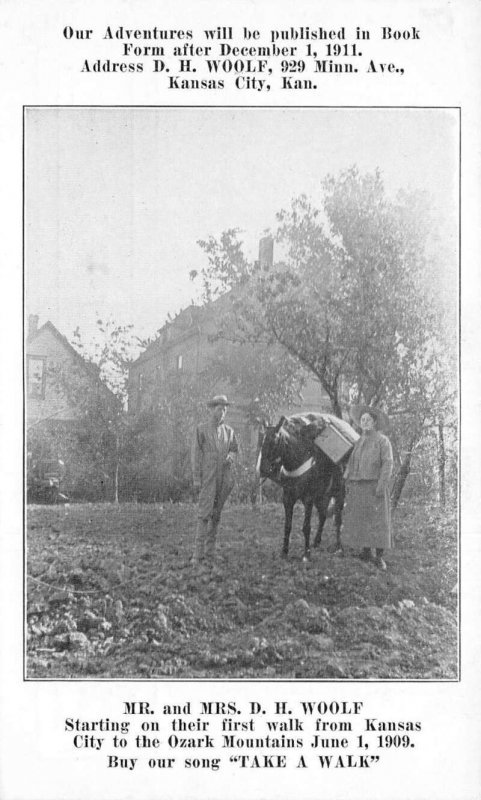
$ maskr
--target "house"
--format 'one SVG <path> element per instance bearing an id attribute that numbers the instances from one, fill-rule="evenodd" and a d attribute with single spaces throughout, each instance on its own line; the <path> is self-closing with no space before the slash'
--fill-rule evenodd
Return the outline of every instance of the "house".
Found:
<path id="1" fill-rule="evenodd" d="M 111 498 L 116 490 L 114 457 L 116 450 L 113 434 L 109 430 L 104 417 L 109 418 L 110 410 L 116 407 L 117 399 L 100 379 L 98 368 L 84 359 L 49 320 L 39 328 L 37 315 L 29 315 L 25 348 L 25 378 L 27 466 L 27 488 L 32 499 L 39 501 L 35 487 L 42 485 L 52 488 L 51 477 L 62 484 L 61 491 L 73 498 L 93 501 Z M 52 497 L 48 494 L 43 499 L 52 502 Z"/>
<path id="2" fill-rule="evenodd" d="M 230 292 L 203 306 L 191 305 L 180 312 L 175 318 L 160 329 L 158 336 L 129 368 L 128 396 L 128 406 L 130 414 L 136 414 L 154 407 L 168 377 L 176 374 L 198 377 L 204 372 L 214 357 L 222 353 L 224 357 L 235 356 L 235 344 L 226 338 L 216 338 L 221 323 L 226 317 L 236 299 L 234 292 Z M 229 409 L 228 420 L 249 448 L 257 447 L 257 432 L 249 420 L 249 413 L 252 409 L 253 398 L 240 395 L 225 382 L 219 382 L 211 389 L 212 393 L 224 393 L 233 399 L 233 406 Z M 297 401 L 293 406 L 278 409 L 279 415 L 311 410 L 329 410 L 329 400 L 318 382 L 308 376 Z M 261 265 L 272 263 L 273 252 L 272 237 L 265 237 L 260 241 L 259 260 Z"/>
<path id="3" fill-rule="evenodd" d="M 99 375 L 96 366 L 85 361 L 82 357 L 49 320 L 39 328 L 37 315 L 29 315 L 25 352 L 26 430 L 39 425 L 53 426 L 59 424 L 75 427 L 79 420 L 79 411 L 62 390 L 59 381 L 55 379 L 55 370 L 64 368 L 73 370 L 92 386 L 99 386 Z"/>

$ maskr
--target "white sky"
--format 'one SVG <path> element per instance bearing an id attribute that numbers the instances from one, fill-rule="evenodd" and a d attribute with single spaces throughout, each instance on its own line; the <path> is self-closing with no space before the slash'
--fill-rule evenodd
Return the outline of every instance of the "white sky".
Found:
<path id="1" fill-rule="evenodd" d="M 61 108 L 28 108 L 25 131 L 25 226 L 26 312 L 40 314 L 40 325 L 49 319 L 68 337 L 78 325 L 88 339 L 98 316 L 124 324 L 133 323 L 138 335 L 150 335 L 163 324 L 168 313 L 175 313 L 196 297 L 196 289 L 188 277 L 190 269 L 199 269 L 206 261 L 196 241 L 232 227 L 242 228 L 247 256 L 257 258 L 258 240 L 267 228 L 275 228 L 275 214 L 302 192 L 319 199 L 321 179 L 356 164 L 362 172 L 380 168 L 390 195 L 400 188 L 427 189 L 447 230 L 456 235 L 458 184 L 458 140 L 457 113 L 451 110 L 407 109 L 241 108 Z"/>

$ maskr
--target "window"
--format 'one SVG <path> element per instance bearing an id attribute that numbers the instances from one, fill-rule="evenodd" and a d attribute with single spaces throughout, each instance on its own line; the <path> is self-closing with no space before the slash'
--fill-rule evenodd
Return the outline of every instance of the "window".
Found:
<path id="1" fill-rule="evenodd" d="M 27 395 L 32 398 L 43 399 L 45 396 L 46 370 L 46 358 L 43 356 L 27 356 Z"/>

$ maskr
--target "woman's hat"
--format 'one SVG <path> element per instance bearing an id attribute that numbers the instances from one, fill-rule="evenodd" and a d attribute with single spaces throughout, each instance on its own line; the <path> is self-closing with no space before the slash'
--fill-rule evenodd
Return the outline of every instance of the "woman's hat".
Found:
<path id="1" fill-rule="evenodd" d="M 365 413 L 369 413 L 376 422 L 378 428 L 385 431 L 389 430 L 390 422 L 388 415 L 382 410 L 376 407 L 359 404 L 360 405 L 352 405 L 349 410 L 351 419 L 359 426 L 361 417 Z"/>
<path id="2" fill-rule="evenodd" d="M 226 395 L 217 395 L 207 402 L 207 406 L 211 408 L 218 406 L 224 406 L 224 407 L 232 405 L 227 399 Z"/>

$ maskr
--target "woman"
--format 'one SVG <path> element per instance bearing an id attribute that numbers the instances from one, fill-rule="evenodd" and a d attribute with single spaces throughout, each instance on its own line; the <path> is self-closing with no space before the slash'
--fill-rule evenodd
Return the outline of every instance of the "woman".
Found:
<path id="1" fill-rule="evenodd" d="M 353 449 L 345 471 L 346 485 L 346 502 L 344 511 L 343 534 L 343 543 L 352 547 L 362 548 L 361 559 L 369 562 L 372 557 L 371 548 L 376 548 L 375 564 L 382 570 L 386 570 L 386 564 L 383 558 L 384 550 L 392 546 L 389 494 L 388 490 L 393 464 L 392 448 L 388 438 L 380 430 L 389 428 L 388 416 L 378 408 L 358 405 L 350 408 L 351 419 L 361 428 L 362 434 Z"/>

